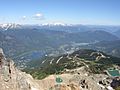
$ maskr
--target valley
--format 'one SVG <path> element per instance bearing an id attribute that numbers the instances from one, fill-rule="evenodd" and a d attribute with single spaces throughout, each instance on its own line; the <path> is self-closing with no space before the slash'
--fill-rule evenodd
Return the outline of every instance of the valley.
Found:
<path id="1" fill-rule="evenodd" d="M 120 40 L 118 36 L 113 33 L 115 32 L 109 32 L 108 33 L 109 29 L 107 26 L 108 31 L 107 32 L 106 27 L 101 27 L 102 29 L 98 26 L 93 27 L 95 26 L 69 25 L 71 26 L 65 25 L 57 25 L 47 26 L 49 25 L 29 26 L 16 25 L 10 26 L 13 24 L 10 24 L 0 30 L 0 46 L 4 51 L 7 58 L 12 57 L 10 58 L 14 60 L 15 64 L 16 65 L 12 67 L 18 66 L 16 67 L 21 70 L 20 72 L 14 70 L 15 72 L 20 74 L 20 77 L 15 76 L 18 78 L 24 77 L 23 78 L 28 81 L 18 82 L 19 83 L 27 83 L 25 87 L 24 84 L 22 87 L 27 88 L 24 90 L 33 90 L 35 89 L 29 89 L 29 87 L 34 88 L 32 87 L 36 88 L 35 90 L 54 90 L 58 89 L 63 90 L 104 90 L 113 90 L 119 88 L 118 86 L 111 86 L 115 78 L 119 79 L 120 72 L 120 51 L 119 53 L 120 45 Z M 11 81 L 12 79 L 6 78 Z M 82 29 L 86 31 L 81 31 Z M 118 81 L 115 82 L 119 82 L 119 80 Z M 95 29 L 98 28 L 100 29 Z M 9 81 L 8 84 L 9 86 Z M 111 88 L 113 89 L 108 89 Z"/>
<path id="2" fill-rule="evenodd" d="M 119 57 L 119 50 L 118 48 L 116 52 L 115 48 L 118 47 L 119 49 L 119 37 L 118 37 L 110 32 L 106 32 L 112 29 L 107 27 L 108 26 L 101 27 L 102 29 L 100 30 L 100 26 L 95 26 L 75 25 L 39 25 L 33 26 L 9 24 L 7 26 L 7 23 L 5 27 L 5 24 L 3 29 L 1 24 L 1 29 L 0 34 L 3 35 L 2 38 L 0 46 L 4 49 L 5 53 L 8 57 L 12 57 L 19 68 L 23 68 L 26 67 L 26 63 L 32 60 L 35 60 L 40 59 L 46 56 L 58 56 L 62 54 L 71 53 L 82 48 L 86 48 L 91 49 L 103 51 L 108 54 Z M 110 48 L 106 47 L 102 47 L 104 46 L 111 45 L 113 44 L 108 44 L 106 43 L 111 42 L 109 43 L 116 42 L 118 41 L 118 44 L 113 46 L 110 46 Z M 104 45 L 105 42 L 107 45 Z M 7 30 L 4 28 L 8 28 Z M 119 29 L 118 27 L 115 28 Z M 4 41 L 4 42 L 2 41 L 3 39 Z M 8 27 L 9 25 L 9 29 Z M 103 42 L 103 46 L 102 44 Z"/>
<path id="3" fill-rule="evenodd" d="M 0 3 L 0 90 L 120 90 L 120 0 L 1 0 Z"/>

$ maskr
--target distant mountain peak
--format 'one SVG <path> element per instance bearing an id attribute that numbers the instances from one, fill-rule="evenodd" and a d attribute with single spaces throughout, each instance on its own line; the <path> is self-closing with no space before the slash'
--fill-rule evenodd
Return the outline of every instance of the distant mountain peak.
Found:
<path id="1" fill-rule="evenodd" d="M 20 28 L 22 26 L 20 24 L 10 23 L 6 23 L 4 24 L 0 24 L 0 28 L 4 30 L 13 29 Z"/>

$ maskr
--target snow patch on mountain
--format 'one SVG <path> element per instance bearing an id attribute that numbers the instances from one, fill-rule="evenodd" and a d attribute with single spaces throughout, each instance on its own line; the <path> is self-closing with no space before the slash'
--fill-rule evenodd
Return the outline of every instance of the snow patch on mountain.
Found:
<path id="1" fill-rule="evenodd" d="M 21 28 L 21 25 L 19 24 L 11 23 L 7 23 L 5 24 L 0 24 L 0 28 L 4 30 L 12 29 Z"/>

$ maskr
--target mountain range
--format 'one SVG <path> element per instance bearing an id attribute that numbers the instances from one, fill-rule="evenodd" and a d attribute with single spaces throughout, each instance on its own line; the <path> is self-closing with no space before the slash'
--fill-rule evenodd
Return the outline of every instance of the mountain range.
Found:
<path id="1" fill-rule="evenodd" d="M 105 53 L 111 54 L 114 56 L 119 56 L 119 49 L 115 50 L 116 44 L 112 44 L 113 43 L 118 43 L 117 46 L 118 49 L 119 47 L 119 42 L 119 37 L 112 32 L 111 31 L 110 27 L 116 31 L 120 28 L 119 27 L 105 26 L 98 26 L 80 25 L 73 25 L 59 24 L 35 25 L 28 25 L 10 24 L 2 24 L 4 25 L 0 25 L 0 45 L 4 50 L 7 56 L 12 57 L 15 61 L 15 62 L 20 64 L 21 63 L 25 66 L 24 64 L 32 60 L 36 60 L 41 58 L 45 56 L 46 55 L 54 55 L 52 56 L 58 55 L 77 50 L 81 48 L 89 48 L 103 51 L 107 51 Z M 101 44 L 101 46 L 102 49 L 98 49 L 98 48 Z M 103 45 L 104 47 L 105 46 L 105 50 L 103 50 Z M 110 43 L 107 43 L 107 42 L 111 42 L 111 45 Z M 104 45 L 105 41 L 106 43 L 106 44 Z M 109 48 L 107 46 L 108 44 Z M 114 48 L 114 49 L 112 48 L 113 46 Z"/>
<path id="2" fill-rule="evenodd" d="M 120 43 L 119 32 L 119 27 L 98 26 L 80 25 L 68 25 L 58 24 L 50 25 L 52 24 L 42 25 L 23 25 L 8 24 L 0 26 L 0 47 L 4 48 L 6 58 L 3 53 L 2 49 L 0 49 L 0 77 L 1 75 L 0 82 L 0 87 L 4 90 L 17 90 L 15 89 L 24 90 L 51 90 L 55 90 L 59 88 L 62 90 L 82 90 L 86 89 L 88 90 L 92 88 L 94 90 L 103 90 L 106 88 L 110 88 L 114 89 L 119 88 L 115 82 L 119 82 L 120 80 L 114 80 L 114 76 L 111 77 L 109 71 L 112 70 L 118 74 L 115 75 L 119 76 L 120 58 Z M 12 60 L 7 57 L 10 57 L 15 60 L 15 64 Z M 17 69 L 17 68 L 21 69 L 23 72 Z M 59 81 L 60 85 L 56 85 Z M 31 77 L 34 76 L 35 80 Z M 16 69 L 15 67 L 16 64 L 17 67 Z M 115 31 L 113 32 L 113 28 Z M 28 74 L 24 73 L 27 72 Z"/>

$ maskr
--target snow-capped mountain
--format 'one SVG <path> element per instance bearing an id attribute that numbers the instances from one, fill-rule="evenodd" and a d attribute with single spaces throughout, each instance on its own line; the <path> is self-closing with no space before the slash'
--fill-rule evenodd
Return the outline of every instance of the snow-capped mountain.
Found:
<path id="1" fill-rule="evenodd" d="M 0 24 L 0 29 L 5 30 L 12 29 L 21 28 L 21 25 L 19 24 L 12 23 L 8 23 L 6 24 Z"/>
<path id="2" fill-rule="evenodd" d="M 57 22 L 55 23 L 45 23 L 39 25 L 41 26 L 71 26 L 73 24 L 68 24 Z"/>
<path id="3" fill-rule="evenodd" d="M 0 30 L 7 31 L 5 30 L 11 29 L 15 29 L 28 28 L 26 29 L 30 28 L 28 29 L 38 28 L 38 29 L 42 27 L 44 28 L 45 26 L 46 28 L 53 27 L 60 27 L 58 26 L 62 27 L 60 26 L 64 27 L 71 26 L 75 26 L 71 24 L 57 23 L 46 23 L 34 25 L 22 24 L 23 25 L 19 24 L 11 23 L 6 23 L 4 24 L 0 24 Z"/>

